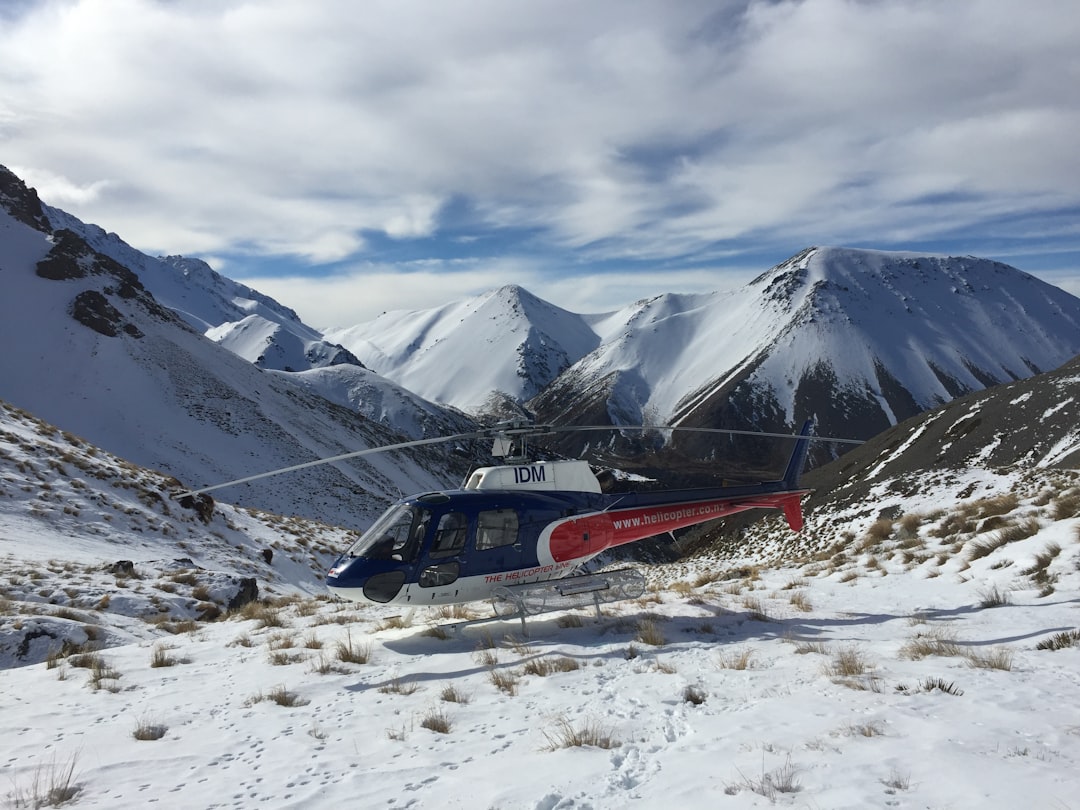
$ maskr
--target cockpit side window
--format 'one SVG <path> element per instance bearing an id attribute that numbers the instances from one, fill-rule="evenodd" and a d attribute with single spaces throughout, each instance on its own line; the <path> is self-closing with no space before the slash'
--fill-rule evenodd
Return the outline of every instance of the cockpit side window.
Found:
<path id="1" fill-rule="evenodd" d="M 480 512 L 478 516 L 476 541 L 475 548 L 479 551 L 512 544 L 517 541 L 518 529 L 518 517 L 516 511 L 512 509 L 499 509 Z"/>
<path id="2" fill-rule="evenodd" d="M 429 556 L 435 558 L 451 556 L 461 551 L 465 543 L 467 531 L 467 520 L 465 514 L 458 512 L 448 512 L 441 517 L 435 532 Z"/>
<path id="3" fill-rule="evenodd" d="M 360 556 L 372 559 L 396 560 L 408 562 L 414 559 L 430 523 L 431 514 L 428 510 L 416 507 L 399 505 L 392 508 L 379 519 L 349 551 L 350 556 Z"/>

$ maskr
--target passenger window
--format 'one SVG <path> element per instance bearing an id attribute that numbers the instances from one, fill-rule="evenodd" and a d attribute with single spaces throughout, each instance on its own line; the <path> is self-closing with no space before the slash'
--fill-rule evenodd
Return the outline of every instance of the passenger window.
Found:
<path id="1" fill-rule="evenodd" d="M 461 551 L 465 544 L 467 524 L 466 516 L 462 513 L 456 512 L 450 512 L 442 516 L 436 529 L 429 557 L 436 558 L 450 556 L 456 554 Z"/>
<path id="2" fill-rule="evenodd" d="M 517 513 L 511 509 L 500 509 L 480 512 L 478 517 L 476 543 L 476 550 L 480 551 L 516 543 L 518 530 L 518 520 Z"/>

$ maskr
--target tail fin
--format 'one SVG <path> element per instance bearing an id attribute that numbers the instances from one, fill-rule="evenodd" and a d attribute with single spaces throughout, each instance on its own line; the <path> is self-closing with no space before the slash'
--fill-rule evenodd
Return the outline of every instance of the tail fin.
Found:
<path id="1" fill-rule="evenodd" d="M 804 466 L 810 443 L 810 437 L 813 433 L 814 419 L 807 419 L 801 429 L 799 438 L 790 458 L 782 480 L 786 489 L 798 489 L 798 480 Z"/>

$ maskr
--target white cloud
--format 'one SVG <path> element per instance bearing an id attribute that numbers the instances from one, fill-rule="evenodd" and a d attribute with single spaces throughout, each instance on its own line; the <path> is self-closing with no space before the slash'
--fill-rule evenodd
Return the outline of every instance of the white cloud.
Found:
<path id="1" fill-rule="evenodd" d="M 0 136 L 5 159 L 37 179 L 43 198 L 154 253 L 288 255 L 313 263 L 365 258 L 375 232 L 402 242 L 439 234 L 445 212 L 465 201 L 455 234 L 465 239 L 505 228 L 530 232 L 533 246 L 583 259 L 665 258 L 762 244 L 925 239 L 1038 206 L 1080 206 L 1080 157 L 1072 142 L 1080 117 L 1080 19 L 1071 0 L 1032 0 L 1022 11 L 998 0 L 737 2 L 621 0 L 514 2 L 499 0 L 355 2 L 98 0 L 42 0 L 0 20 Z M 413 267 L 402 267 L 401 288 L 418 278 Z M 378 300 L 393 298 L 390 268 Z"/>

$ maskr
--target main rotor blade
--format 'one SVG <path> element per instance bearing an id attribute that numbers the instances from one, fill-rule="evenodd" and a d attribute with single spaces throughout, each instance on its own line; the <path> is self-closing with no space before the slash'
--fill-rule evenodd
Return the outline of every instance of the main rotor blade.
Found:
<path id="1" fill-rule="evenodd" d="M 410 441 L 360 450 L 289 466 L 234 480 L 184 492 L 172 496 L 173 501 L 231 486 L 320 465 L 387 451 L 467 439 L 484 438 L 492 435 L 490 430 Z"/>
<path id="2" fill-rule="evenodd" d="M 519 422 L 510 422 L 472 432 L 409 441 L 363 449 L 325 458 L 318 459 L 172 495 L 171 499 L 176 500 L 307 468 L 393 450 L 472 439 L 489 438 L 500 435 L 541 435 L 562 432 L 593 431 L 637 431 L 664 430 L 758 436 L 774 438 L 791 438 L 854 444 L 862 444 L 861 440 L 745 430 L 654 425 L 636 426 L 599 425 L 579 426 L 530 425 Z"/>
<path id="3" fill-rule="evenodd" d="M 561 432 L 609 430 L 614 431 L 634 431 L 643 432 L 653 430 L 661 430 L 755 436 L 778 438 L 806 439 L 819 442 L 830 442 L 850 444 L 863 444 L 864 440 L 785 433 L 781 433 L 747 430 L 696 427 L 689 427 L 674 425 L 656 425 L 634 426 L 611 425 L 555 426 L 537 426 L 537 434 Z"/>

